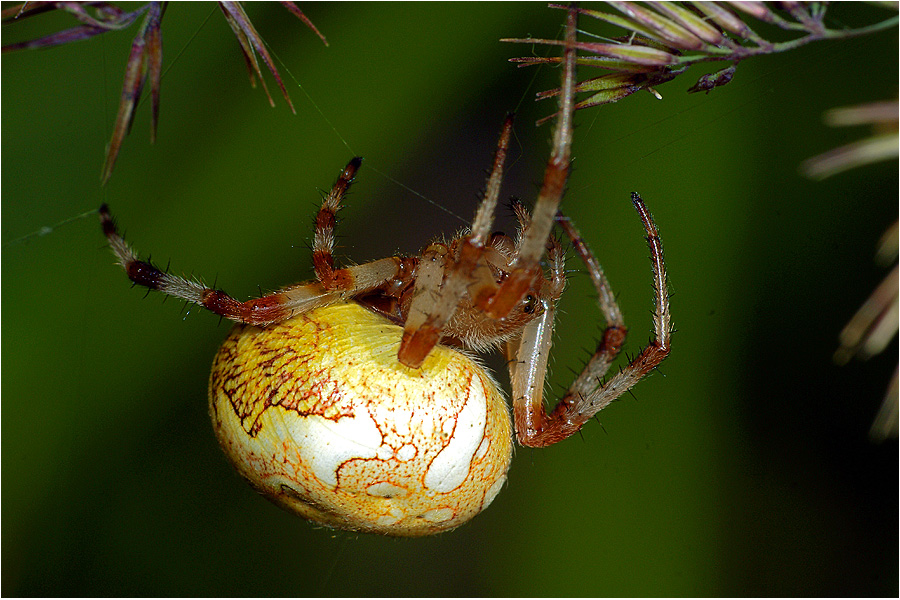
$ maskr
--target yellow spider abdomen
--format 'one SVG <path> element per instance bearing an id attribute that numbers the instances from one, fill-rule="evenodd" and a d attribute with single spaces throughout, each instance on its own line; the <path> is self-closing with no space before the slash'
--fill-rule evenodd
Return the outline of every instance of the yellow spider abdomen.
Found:
<path id="1" fill-rule="evenodd" d="M 215 356 L 210 382 L 210 410 L 216 434 L 224 450 L 239 472 L 258 490 L 278 504 L 306 518 L 330 527 L 402 536 L 426 535 L 458 527 L 488 506 L 504 484 L 513 449 L 508 407 L 488 373 L 466 355 L 444 346 L 435 346 L 419 370 L 406 367 L 396 360 L 402 329 L 354 303 L 339 303 L 305 313 L 265 328 L 237 325 Z"/>

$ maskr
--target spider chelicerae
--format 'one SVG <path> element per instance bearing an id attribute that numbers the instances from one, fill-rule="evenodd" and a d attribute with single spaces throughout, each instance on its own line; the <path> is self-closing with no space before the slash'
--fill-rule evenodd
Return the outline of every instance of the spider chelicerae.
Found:
<path id="1" fill-rule="evenodd" d="M 509 362 L 515 436 L 524 446 L 546 446 L 565 439 L 650 372 L 668 355 L 671 330 L 662 244 L 651 215 L 637 194 L 631 198 L 646 231 L 655 286 L 654 337 L 627 365 L 603 381 L 627 334 L 622 316 L 601 266 L 571 221 L 558 212 L 569 170 L 575 79 L 575 10 L 568 10 L 560 107 L 550 156 L 534 210 L 530 213 L 519 203 L 513 204 L 520 226 L 516 240 L 491 231 L 513 119 L 504 122 L 484 195 L 469 231 L 447 243 L 433 242 L 418 255 L 388 258 L 337 269 L 332 255 L 336 215 L 362 161 L 351 159 L 324 200 L 316 218 L 312 253 L 316 278 L 242 303 L 220 290 L 162 271 L 138 256 L 119 235 L 106 205 L 100 208 L 102 227 L 118 260 L 134 283 L 196 304 L 238 323 L 215 358 L 210 384 L 210 410 L 219 440 L 229 458 L 252 485 L 281 505 L 326 526 L 396 535 L 423 535 L 456 527 L 488 506 L 505 481 L 512 451 L 509 412 L 490 374 L 455 347 L 478 352 L 499 347 Z M 592 357 L 551 412 L 544 409 L 543 392 L 556 305 L 565 288 L 564 251 L 551 229 L 559 226 L 587 268 L 607 326 Z"/>

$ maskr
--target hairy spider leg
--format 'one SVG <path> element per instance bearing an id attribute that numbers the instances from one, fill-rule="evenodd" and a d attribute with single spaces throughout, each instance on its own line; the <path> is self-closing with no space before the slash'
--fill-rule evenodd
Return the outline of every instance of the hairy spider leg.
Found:
<path id="1" fill-rule="evenodd" d="M 567 181 L 570 163 L 570 153 L 573 131 L 574 95 L 576 72 L 576 32 L 577 8 L 570 6 L 567 15 L 561 91 L 559 103 L 560 109 L 553 140 L 551 156 L 546 167 L 543 182 L 532 215 L 532 226 L 528 228 L 508 276 L 493 295 L 482 299 L 479 305 L 491 318 L 504 318 L 522 300 L 534 279 L 541 271 L 540 261 L 543 255 Z"/>
<path id="2" fill-rule="evenodd" d="M 597 293 L 598 306 L 605 319 L 606 326 L 594 354 L 590 359 L 581 373 L 569 389 L 569 393 L 577 393 L 577 391 L 596 384 L 605 374 L 623 346 L 627 333 L 622 313 L 617 304 L 609 283 L 599 262 L 571 220 L 560 212 L 557 216 L 557 222 L 566 234 L 586 268 Z"/>
<path id="3" fill-rule="evenodd" d="M 343 207 L 342 202 L 362 162 L 362 157 L 354 157 L 347 165 L 330 191 L 324 198 L 315 220 L 313 248 L 312 256 L 316 278 L 328 289 L 333 289 L 335 281 L 334 259 L 332 253 L 334 245 L 334 234 L 336 223 L 336 214 Z"/>
<path id="4" fill-rule="evenodd" d="M 423 251 L 419 262 L 410 309 L 404 325 L 404 331 L 397 357 L 401 363 L 414 368 L 419 367 L 433 347 L 440 341 L 443 328 L 452 317 L 466 292 L 476 302 L 495 293 L 498 287 L 484 257 L 491 240 L 491 229 L 497 204 L 512 127 L 513 115 L 508 115 L 504 122 L 493 160 L 492 170 L 487 182 L 484 197 L 477 210 L 470 233 L 461 239 L 457 247 L 458 256 L 453 256 L 445 244 L 432 244 Z"/>
<path id="5" fill-rule="evenodd" d="M 317 276 L 325 280 L 290 286 L 262 297 L 241 302 L 221 290 L 212 289 L 197 281 L 190 280 L 162 271 L 147 261 L 142 261 L 118 232 L 107 205 L 103 204 L 99 211 L 101 225 L 119 264 L 134 283 L 199 305 L 216 314 L 240 323 L 262 326 L 281 321 L 295 315 L 351 297 L 362 292 L 376 288 L 388 281 L 405 273 L 409 268 L 408 261 L 397 257 L 386 258 L 343 269 L 334 270 L 329 248 L 333 241 L 333 223 L 327 224 L 329 211 L 333 222 L 334 215 L 360 164 L 360 158 L 353 158 L 342 172 L 331 192 L 325 199 L 317 223 L 314 253 L 319 250 L 319 263 L 316 267 Z M 318 224 L 319 220 L 327 221 L 320 233 Z"/>
<path id="6" fill-rule="evenodd" d="M 628 390 L 660 363 L 669 354 L 671 328 L 666 275 L 662 243 L 656 226 L 639 195 L 633 193 L 632 200 L 645 228 L 652 266 L 655 295 L 655 309 L 653 315 L 654 338 L 633 360 L 618 373 L 605 382 L 599 381 L 622 344 L 604 337 L 594 356 L 549 415 L 543 405 L 543 391 L 544 379 L 553 330 L 553 303 L 545 302 L 544 313 L 526 326 L 516 347 L 516 358 L 510 365 L 516 435 L 520 445 L 536 447 L 551 445 L 577 432 L 590 418 Z M 578 251 L 586 261 L 600 296 L 600 304 L 609 324 L 622 320 L 617 308 L 607 305 L 604 309 L 604 295 L 612 296 L 602 271 L 598 272 L 593 269 L 600 266 L 585 244 Z M 573 226 L 570 232 L 578 234 Z"/>

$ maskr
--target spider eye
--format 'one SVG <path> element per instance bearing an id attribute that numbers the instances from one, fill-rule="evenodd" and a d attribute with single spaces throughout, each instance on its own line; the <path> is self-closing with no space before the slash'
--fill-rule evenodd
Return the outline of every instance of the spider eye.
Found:
<path id="1" fill-rule="evenodd" d="M 523 300 L 523 306 L 522 310 L 526 313 L 531 314 L 535 312 L 537 304 L 537 300 L 535 296 L 531 294 L 527 294 Z"/>

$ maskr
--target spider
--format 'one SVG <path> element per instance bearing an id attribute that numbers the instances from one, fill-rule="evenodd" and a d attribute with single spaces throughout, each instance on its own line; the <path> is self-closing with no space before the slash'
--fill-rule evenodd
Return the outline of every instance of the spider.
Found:
<path id="1" fill-rule="evenodd" d="M 210 380 L 210 412 L 220 444 L 240 473 L 257 489 L 278 504 L 325 526 L 401 536 L 425 535 L 455 528 L 487 507 L 504 484 L 513 449 L 509 411 L 491 375 L 467 354 L 499 347 L 508 359 L 516 439 L 524 446 L 546 446 L 564 439 L 653 370 L 669 354 L 670 320 L 662 245 L 654 220 L 637 194 L 631 197 L 648 236 L 655 292 L 654 339 L 626 366 L 604 382 L 603 378 L 624 343 L 626 328 L 601 266 L 571 221 L 558 210 L 569 170 L 575 73 L 575 11 L 570 9 L 567 20 L 560 107 L 551 154 L 533 213 L 514 201 L 519 227 L 517 240 L 491 231 L 512 125 L 510 116 L 503 125 L 485 192 L 470 229 L 448 243 L 431 243 L 419 255 L 387 258 L 347 268 L 336 268 L 332 254 L 336 215 L 362 161 L 353 157 L 325 197 L 316 217 L 312 253 L 316 279 L 241 303 L 222 291 L 164 272 L 139 257 L 120 236 L 105 204 L 99 211 L 103 230 L 119 263 L 133 283 L 191 302 L 238 323 L 216 354 Z M 559 224 L 589 272 L 607 325 L 594 355 L 550 413 L 544 409 L 543 392 L 556 306 L 566 285 L 562 244 L 550 231 Z"/>

